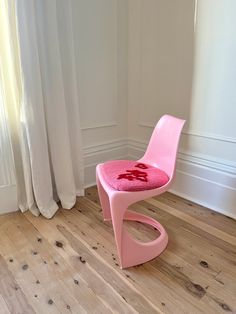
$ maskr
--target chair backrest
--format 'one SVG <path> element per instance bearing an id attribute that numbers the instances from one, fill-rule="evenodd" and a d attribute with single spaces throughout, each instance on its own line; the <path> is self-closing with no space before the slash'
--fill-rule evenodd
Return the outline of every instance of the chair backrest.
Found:
<path id="1" fill-rule="evenodd" d="M 176 163 L 179 141 L 182 129 L 184 125 L 185 121 L 169 115 L 163 115 L 157 124 L 153 132 L 149 143 L 146 151 L 144 155 L 140 160 L 141 161 L 158 167 L 166 172 L 171 179 L 174 174 Z"/>

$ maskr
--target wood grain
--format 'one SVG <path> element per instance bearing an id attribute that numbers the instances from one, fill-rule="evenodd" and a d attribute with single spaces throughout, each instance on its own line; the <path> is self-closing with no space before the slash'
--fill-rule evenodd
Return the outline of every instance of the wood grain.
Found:
<path id="1" fill-rule="evenodd" d="M 0 313 L 102 313 L 197 313 L 235 313 L 236 309 L 236 221 L 169 193 L 133 205 L 132 209 L 150 216 L 161 222 L 169 234 L 169 245 L 162 255 L 146 264 L 122 270 L 119 266 L 111 222 L 103 222 L 100 204 L 96 187 L 86 189 L 85 197 L 78 198 L 75 208 L 71 210 L 60 209 L 53 219 L 47 220 L 42 217 L 35 217 L 28 213 L 17 213 L 0 216 Z M 133 236 L 142 241 L 149 241 L 158 236 L 157 230 L 135 222 L 124 222 L 125 226 Z"/>

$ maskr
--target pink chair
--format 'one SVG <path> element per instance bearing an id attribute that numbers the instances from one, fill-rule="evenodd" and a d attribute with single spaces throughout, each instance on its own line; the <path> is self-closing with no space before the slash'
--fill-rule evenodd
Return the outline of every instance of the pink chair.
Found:
<path id="1" fill-rule="evenodd" d="M 159 121 L 154 130 L 144 156 L 138 161 L 123 160 L 111 161 L 98 165 L 96 169 L 97 183 L 99 195 L 103 212 L 104 220 L 112 220 L 115 237 L 121 268 L 125 268 L 143 263 L 152 259 L 160 255 L 167 245 L 168 241 L 168 236 L 161 224 L 152 218 L 126 209 L 132 204 L 141 200 L 155 196 L 167 191 L 173 181 L 175 170 L 178 146 L 181 132 L 185 121 L 169 115 L 164 115 Z M 160 232 L 160 236 L 151 242 L 143 243 L 133 238 L 123 226 L 123 220 L 127 220 L 138 221 L 153 226 Z"/>

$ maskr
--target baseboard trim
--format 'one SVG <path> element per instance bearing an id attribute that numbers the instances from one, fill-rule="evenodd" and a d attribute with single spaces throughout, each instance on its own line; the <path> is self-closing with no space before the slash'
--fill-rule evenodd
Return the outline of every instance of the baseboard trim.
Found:
<path id="1" fill-rule="evenodd" d="M 178 196 L 188 200 L 199 205 L 210 209 L 213 210 L 218 213 L 234 219 L 236 220 L 236 213 L 233 213 L 223 209 L 216 207 L 215 207 L 208 203 L 190 196 L 189 195 L 176 190 L 172 188 L 168 191 L 171 193 Z"/>
<path id="2" fill-rule="evenodd" d="M 19 210 L 17 202 L 17 191 L 15 183 L 14 185 L 10 185 L 2 186 L 0 188 L 0 200 L 1 198 L 0 214 L 6 214 L 12 212 L 18 211 Z"/>
<path id="3" fill-rule="evenodd" d="M 181 151 L 178 155 L 176 178 L 174 183 L 170 192 L 209 208 L 215 211 L 230 217 L 236 219 L 236 212 L 235 208 L 236 200 L 236 163 L 225 160 L 213 158 L 211 156 L 196 154 L 191 152 Z M 85 188 L 96 185 L 95 174 L 95 169 L 97 164 L 107 160 L 118 159 L 139 159 L 143 154 L 147 146 L 146 142 L 135 139 L 118 139 L 111 142 L 101 143 L 84 148 L 85 164 Z"/>
<path id="4" fill-rule="evenodd" d="M 93 187 L 97 185 L 96 181 L 94 182 L 90 182 L 89 184 L 85 185 L 85 189 L 88 188 Z"/>
<path id="5" fill-rule="evenodd" d="M 232 218 L 236 219 L 236 210 L 235 206 L 236 202 L 236 163 L 226 160 L 224 160 L 201 154 L 196 154 L 191 152 L 181 151 L 178 155 L 176 175 L 176 180 L 170 192 L 196 202 L 196 203 L 209 208 Z M 128 144 L 128 155 L 130 159 L 137 159 L 141 157 L 146 149 L 147 143 L 134 139 L 129 139 Z"/>
<path id="6" fill-rule="evenodd" d="M 127 149 L 127 140 L 125 139 L 117 139 L 113 141 L 102 142 L 97 144 L 90 145 L 83 148 L 84 156 L 84 158 L 86 158 L 92 155 L 105 152 L 116 149 L 124 148 Z"/>

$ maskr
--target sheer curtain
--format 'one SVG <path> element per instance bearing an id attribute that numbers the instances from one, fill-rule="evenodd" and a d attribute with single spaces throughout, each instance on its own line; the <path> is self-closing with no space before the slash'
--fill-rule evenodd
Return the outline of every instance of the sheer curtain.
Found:
<path id="1" fill-rule="evenodd" d="M 5 80 L 4 89 L 8 88 L 9 82 L 6 75 L 7 71 L 11 70 L 12 80 L 11 87 L 14 97 L 8 93 L 5 102 L 8 112 L 16 170 L 19 206 L 22 211 L 30 209 L 33 214 L 37 215 L 41 214 L 48 218 L 52 217 L 58 209 L 56 201 L 60 200 L 63 207 L 68 209 L 74 206 L 76 199 L 76 195 L 83 195 L 83 169 L 79 113 L 75 64 L 73 29 L 72 25 L 71 2 L 60 0 L 3 0 L 4 6 L 0 9 L 5 9 L 8 22 L 8 28 L 4 39 L 8 46 L 8 50 L 3 61 L 5 69 Z"/>

